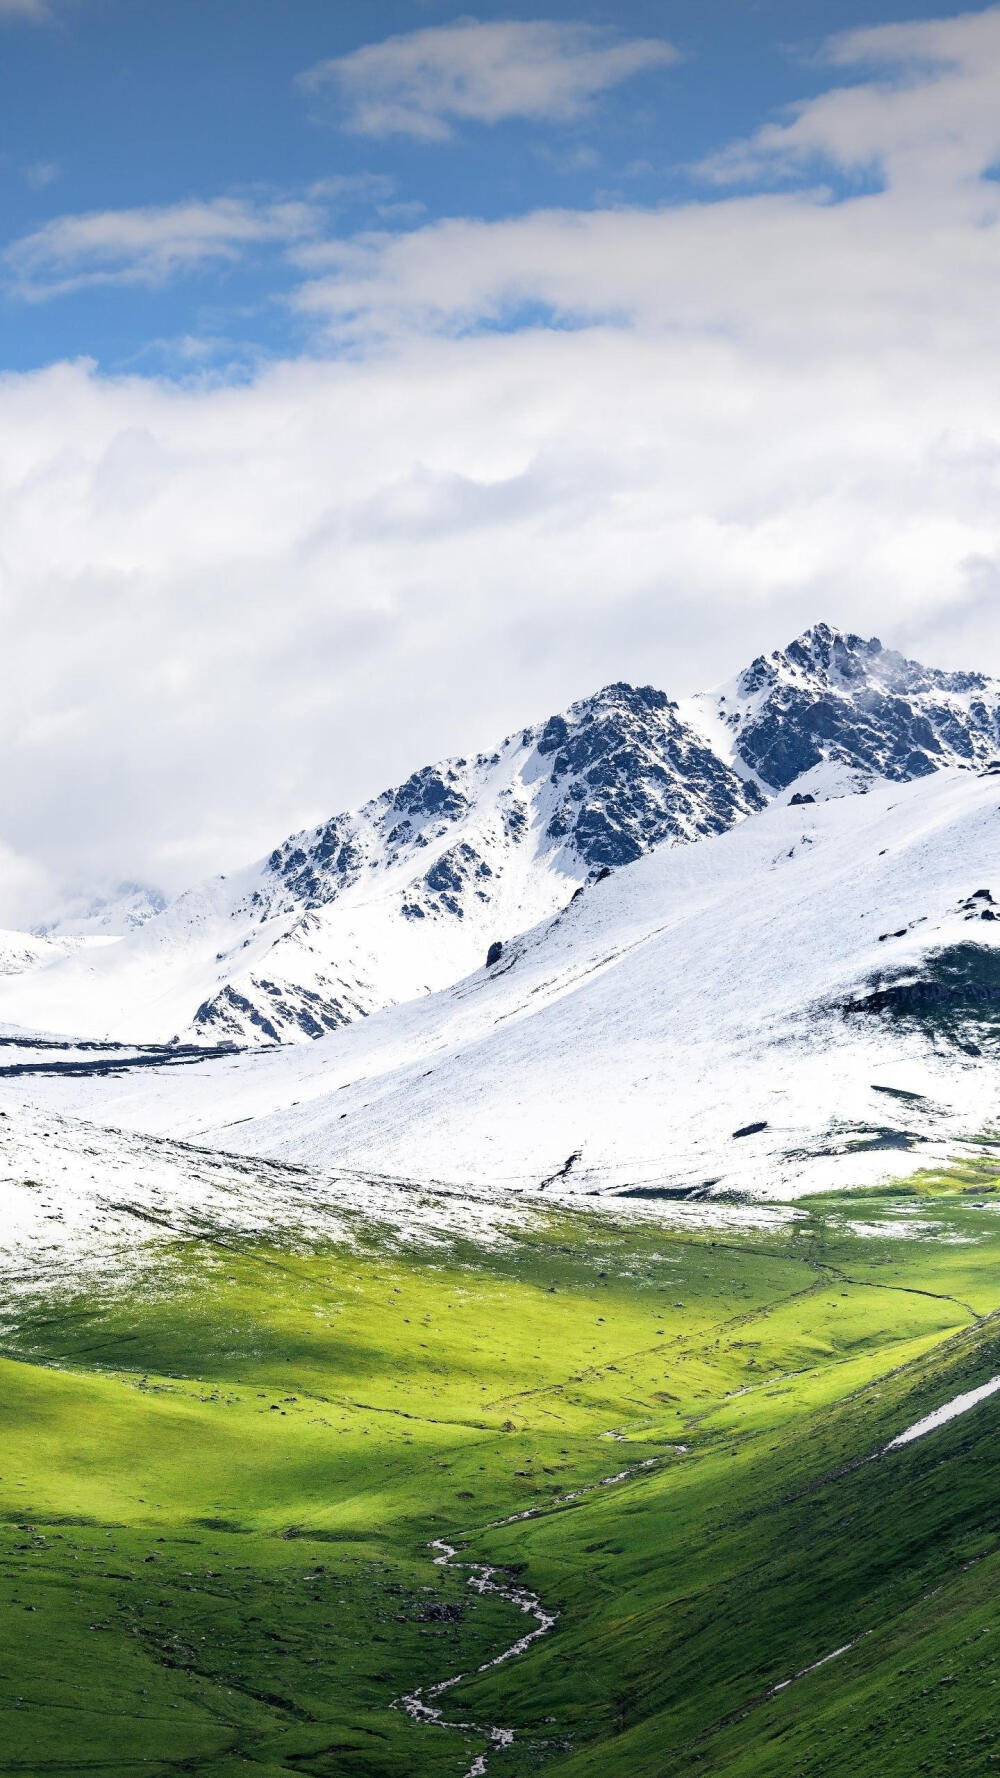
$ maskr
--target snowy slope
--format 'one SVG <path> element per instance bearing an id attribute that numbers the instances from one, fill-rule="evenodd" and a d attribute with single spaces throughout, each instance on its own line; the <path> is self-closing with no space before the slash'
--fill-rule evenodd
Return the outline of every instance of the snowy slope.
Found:
<path id="1" fill-rule="evenodd" d="M 1000 785 L 993 776 L 949 769 L 907 784 L 878 784 L 870 793 L 792 807 L 784 798 L 752 821 L 693 847 L 660 849 L 587 889 L 568 908 L 507 946 L 498 962 L 442 992 L 381 1013 L 303 1049 L 234 1056 L 191 1068 L 106 1080 L 0 1082 L 0 1093 L 139 1130 L 166 1131 L 247 1153 L 409 1179 L 492 1185 L 496 1191 L 616 1192 L 748 1187 L 767 1194 L 895 1174 L 953 1151 L 1000 1115 L 995 1059 L 1000 1033 Z M 953 961 L 973 959 L 971 988 Z"/>
<path id="2" fill-rule="evenodd" d="M 82 956 L 85 951 L 92 958 L 106 941 L 97 938 L 85 939 L 74 936 L 50 936 L 13 930 L 0 930 L 0 978 L 14 977 Z"/>
<path id="3" fill-rule="evenodd" d="M 5 1287 L 0 1310 L 0 1330 L 16 1323 L 23 1298 L 56 1287 L 62 1295 L 132 1281 L 155 1268 L 157 1285 L 176 1241 L 187 1238 L 202 1241 L 208 1265 L 213 1236 L 241 1234 L 305 1242 L 351 1240 L 369 1226 L 374 1206 L 369 1183 L 355 1178 L 321 1179 L 302 1168 L 211 1153 L 180 1143 L 140 1137 L 22 1109 L 0 1117 L 0 1257 Z M 407 1241 L 433 1243 L 456 1233 L 498 1240 L 524 1217 L 474 1195 L 422 1194 L 383 1188 L 377 1201 L 380 1232 L 390 1228 Z"/>
<path id="4" fill-rule="evenodd" d="M 163 1043 L 176 1036 L 263 1043 L 314 1038 L 376 1008 L 437 989 L 463 976 L 484 958 L 491 942 L 511 936 L 557 910 L 596 871 L 628 862 L 661 843 L 718 833 L 763 804 L 763 799 L 681 723 L 664 693 L 616 684 L 544 723 L 508 738 L 494 753 L 425 768 L 361 809 L 287 841 L 260 863 L 192 890 L 109 952 L 38 972 L 30 982 L 0 993 L 0 1021 L 66 1034 Z"/>

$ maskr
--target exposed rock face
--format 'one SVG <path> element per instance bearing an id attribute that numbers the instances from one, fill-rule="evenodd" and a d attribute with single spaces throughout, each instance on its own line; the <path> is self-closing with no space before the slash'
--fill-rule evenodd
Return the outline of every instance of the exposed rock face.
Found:
<path id="1" fill-rule="evenodd" d="M 198 1008 L 192 1024 L 192 1035 L 201 1038 L 211 1036 L 217 1041 L 227 1038 L 245 1046 L 250 1036 L 258 1043 L 275 1044 L 287 1041 L 292 1034 L 307 1038 L 321 1037 L 356 1018 L 365 1016 L 366 1009 L 363 1004 L 301 985 L 278 983 L 251 975 L 242 991 L 229 984 Z"/>
<path id="2" fill-rule="evenodd" d="M 756 785 L 743 782 L 678 716 L 677 706 L 652 687 L 635 688 L 619 683 L 572 707 L 566 716 L 550 718 L 537 741 L 537 754 L 551 759 L 550 782 L 557 799 L 547 830 L 550 838 L 567 841 L 589 868 L 628 864 L 665 841 L 688 840 L 727 830 L 741 817 L 764 806 L 765 798 Z"/>
<path id="3" fill-rule="evenodd" d="M 867 640 L 820 623 L 781 651 L 759 657 L 717 699 L 718 713 L 730 727 L 737 756 L 771 790 L 781 790 L 825 760 L 897 781 L 921 777 L 945 765 L 985 768 L 1000 748 L 1000 686 L 980 674 L 931 670 L 883 646 L 877 638 Z"/>

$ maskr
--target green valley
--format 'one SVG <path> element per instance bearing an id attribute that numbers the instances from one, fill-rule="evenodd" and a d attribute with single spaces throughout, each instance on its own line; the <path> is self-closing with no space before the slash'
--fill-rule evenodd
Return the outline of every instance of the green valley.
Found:
<path id="1" fill-rule="evenodd" d="M 986 1773 L 1000 1766 L 991 1702 L 999 1678 L 1000 1478 L 994 1456 L 1000 1396 L 904 1447 L 884 1449 L 908 1425 L 1000 1370 L 1000 1194 L 991 1146 L 975 1159 L 904 1185 L 808 1199 L 768 1219 L 673 1209 L 668 1224 L 609 1211 L 526 1215 L 502 1239 L 418 1241 L 356 1218 L 351 1239 L 327 1247 L 232 1237 L 221 1227 L 162 1246 L 125 1276 L 25 1288 L 7 1301 L 0 1379 L 0 1773 L 309 1778 L 461 1778 L 470 1771 L 563 1778 L 819 1778 L 820 1774 Z M 521 1654 L 490 1665 L 535 1623 L 500 1593 L 471 1587 L 465 1563 L 489 1564 L 538 1597 L 557 1621 Z M 467 1676 L 437 1700 L 450 1727 L 411 1720 L 399 1700 L 459 1673 Z M 433 1539 L 459 1548 L 452 1563 L 434 1564 Z M 487 1745 L 490 1724 L 514 1732 L 509 1745 Z"/>

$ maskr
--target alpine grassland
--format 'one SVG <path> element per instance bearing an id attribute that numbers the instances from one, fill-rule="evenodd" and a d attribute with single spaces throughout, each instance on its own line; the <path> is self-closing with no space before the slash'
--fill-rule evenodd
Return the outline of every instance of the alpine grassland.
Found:
<path id="1" fill-rule="evenodd" d="M 972 1160 L 898 1185 L 804 1200 L 766 1219 L 671 1206 L 666 1223 L 613 1210 L 523 1214 L 502 1239 L 416 1240 L 370 1222 L 338 1246 L 263 1245 L 216 1230 L 136 1255 L 132 1266 L 53 1285 L 27 1279 L 6 1296 L 0 1369 L 0 1773 L 125 1778 L 191 1773 L 206 1778 L 458 1778 L 487 1769 L 493 1778 L 709 1778 L 898 1778 L 1000 1769 L 1000 1535 L 999 1396 L 904 1446 L 885 1449 L 907 1426 L 1000 1371 L 1000 1171 L 986 1142 Z M 536 1625 L 507 1590 L 533 1594 L 556 1622 L 521 1652 L 493 1662 Z M 400 1702 L 421 1688 L 445 1721 L 414 1720 Z M 435 1539 L 457 1551 L 435 1563 Z"/>

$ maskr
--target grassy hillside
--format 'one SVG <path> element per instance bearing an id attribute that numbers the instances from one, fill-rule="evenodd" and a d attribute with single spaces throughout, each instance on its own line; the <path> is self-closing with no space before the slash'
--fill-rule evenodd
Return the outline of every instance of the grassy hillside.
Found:
<path id="1" fill-rule="evenodd" d="M 128 1284 L 8 1300 L 0 1380 L 0 1773 L 130 1775 L 299 1773 L 316 1778 L 462 1778 L 486 1746 L 485 1724 L 514 1729 L 513 1745 L 489 1752 L 493 1778 L 545 1771 L 561 1778 L 986 1773 L 1000 1766 L 992 1709 L 1000 1631 L 1000 1482 L 994 1456 L 1000 1397 L 905 1448 L 877 1455 L 896 1432 L 1000 1366 L 1000 1197 L 989 1148 L 978 1163 L 898 1189 L 829 1199 L 770 1230 L 656 1228 L 594 1214 L 539 1220 L 498 1246 L 402 1247 L 373 1226 L 348 1247 L 303 1253 L 217 1238 L 177 1244 Z M 459 1564 L 433 1565 L 432 1538 L 463 1545 L 458 1559 L 502 1565 L 560 1615 L 554 1629 L 519 1658 L 476 1673 L 532 1624 L 503 1597 L 473 1589 Z M 456 1730 L 412 1722 L 395 1703 L 404 1694 L 459 1672 L 472 1675 L 439 1701 Z"/>

